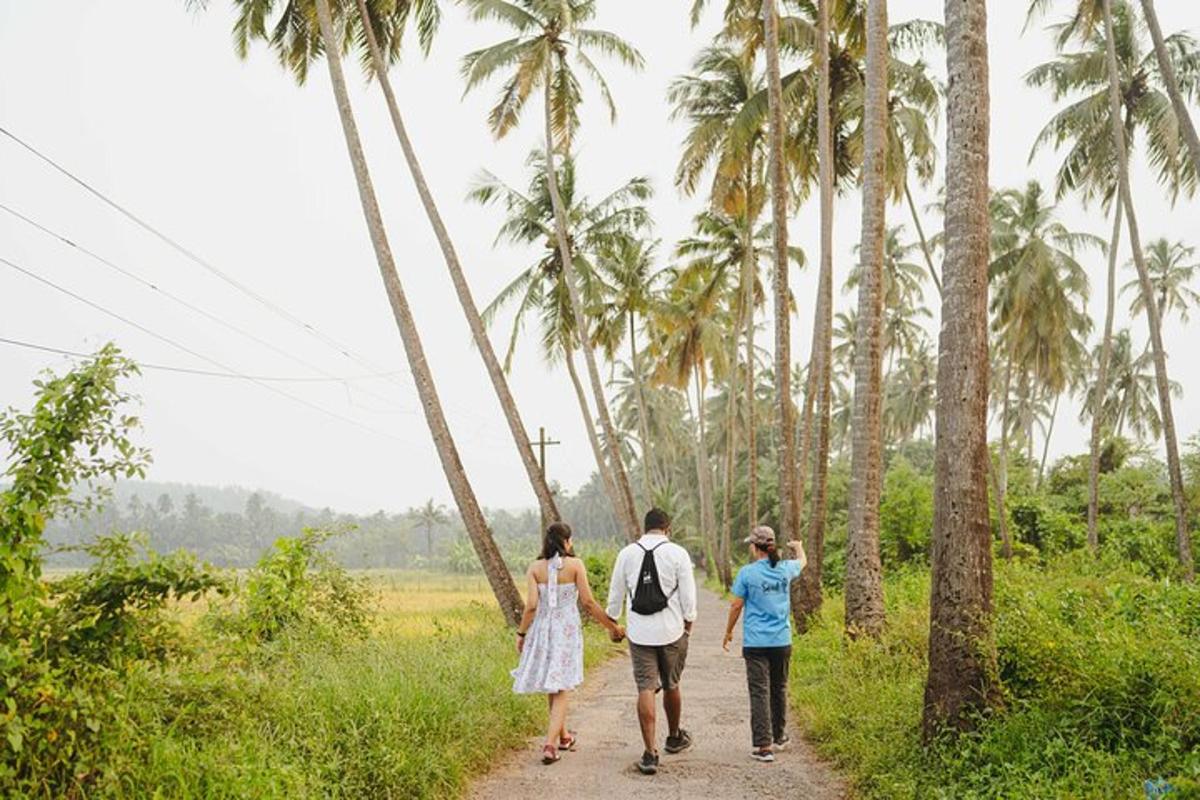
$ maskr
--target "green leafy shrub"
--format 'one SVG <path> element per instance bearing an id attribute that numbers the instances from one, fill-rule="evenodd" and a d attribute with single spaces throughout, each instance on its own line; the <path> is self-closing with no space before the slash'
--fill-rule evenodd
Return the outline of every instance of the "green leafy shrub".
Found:
<path id="1" fill-rule="evenodd" d="M 933 517 L 932 478 L 920 474 L 904 456 L 898 456 L 893 459 L 885 476 L 880 511 L 880 536 L 881 554 L 886 565 L 895 565 L 912 561 L 927 562 Z"/>
<path id="2" fill-rule="evenodd" d="M 168 601 L 174 599 L 198 600 L 209 591 L 226 592 L 226 582 L 206 566 L 200 565 L 191 554 L 183 552 L 163 556 L 146 549 L 144 537 L 119 534 L 102 538 L 81 548 L 93 561 L 89 568 L 54 582 L 51 586 L 54 610 L 49 620 L 54 658 L 61 660 L 77 660 L 99 665 L 113 665 L 132 659 L 163 659 L 177 640 L 177 624 L 162 613 Z"/>
<path id="3" fill-rule="evenodd" d="M 1059 554 L 1082 546 L 1086 538 L 1086 528 L 1074 517 L 1056 508 L 1040 495 L 1013 496 L 1008 506 L 1012 534 L 1016 542 L 1031 546 L 1044 556 Z"/>
<path id="4" fill-rule="evenodd" d="M 260 645 L 276 640 L 286 633 L 311 634 L 333 639 L 344 637 L 365 638 L 368 632 L 369 588 L 363 580 L 354 578 L 321 547 L 333 534 L 326 530 L 305 529 L 300 537 L 280 537 L 249 573 L 233 612 L 218 612 L 215 621 L 218 627 L 247 642 Z"/>

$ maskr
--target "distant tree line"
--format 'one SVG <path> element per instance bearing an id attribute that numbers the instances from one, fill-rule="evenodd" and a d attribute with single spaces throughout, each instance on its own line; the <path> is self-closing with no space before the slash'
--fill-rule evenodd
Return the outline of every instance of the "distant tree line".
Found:
<path id="1" fill-rule="evenodd" d="M 88 514 L 52 520 L 46 530 L 47 565 L 58 568 L 86 567 L 91 558 L 79 547 L 111 533 L 141 533 L 148 537 L 150 548 L 162 554 L 184 549 L 219 567 L 249 567 L 280 537 L 298 535 L 305 527 L 345 531 L 325 545 L 342 565 L 352 568 L 427 568 L 476 573 L 480 567 L 457 514 L 432 500 L 404 511 L 358 515 L 308 507 L 274 494 L 235 487 L 213 487 L 131 481 L 119 483 L 110 502 Z M 607 541 L 618 536 L 611 509 L 595 476 L 576 493 L 559 493 L 558 502 L 564 516 L 579 533 L 581 541 Z M 535 508 L 520 510 L 484 510 L 488 521 L 510 568 L 517 569 L 536 553 L 540 535 L 540 518 Z"/>

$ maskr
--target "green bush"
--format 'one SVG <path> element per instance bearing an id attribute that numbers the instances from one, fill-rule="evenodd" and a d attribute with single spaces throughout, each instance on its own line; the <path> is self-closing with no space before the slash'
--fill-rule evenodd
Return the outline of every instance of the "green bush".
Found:
<path id="1" fill-rule="evenodd" d="M 881 552 L 885 565 L 891 566 L 912 561 L 927 562 L 933 517 L 932 478 L 918 473 L 906 457 L 898 456 L 892 460 L 885 477 L 880 512 L 880 540 Z"/>
<path id="2" fill-rule="evenodd" d="M 1152 581 L 1124 569 L 1111 570 L 1080 554 L 1041 569 L 1022 564 L 998 565 L 996 579 L 998 661 L 1004 689 L 1005 707 L 981 721 L 978 731 L 925 750 L 919 740 L 928 629 L 928 575 L 910 571 L 887 579 L 888 628 L 881 643 L 843 641 L 841 599 L 830 598 L 812 632 L 797 642 L 792 690 L 803 722 L 825 752 L 850 772 L 861 795 L 884 798 L 1106 798 L 1139 795 L 1143 780 L 1161 777 L 1183 785 L 1200 777 L 1200 591 L 1194 586 Z"/>
<path id="3" fill-rule="evenodd" d="M 336 639 L 345 637 L 364 638 L 368 632 L 367 616 L 370 593 L 365 581 L 354 578 L 321 547 L 333 535 L 329 531 L 305 529 L 299 538 L 280 537 L 249 573 L 233 611 L 219 611 L 213 619 L 216 628 L 231 633 L 244 642 L 258 644 L 274 641 L 286 632 Z"/>

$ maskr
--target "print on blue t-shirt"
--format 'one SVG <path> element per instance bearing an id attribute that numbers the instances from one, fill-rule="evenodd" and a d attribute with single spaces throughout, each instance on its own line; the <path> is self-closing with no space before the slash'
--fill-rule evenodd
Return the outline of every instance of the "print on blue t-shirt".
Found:
<path id="1" fill-rule="evenodd" d="M 769 559 L 761 559 L 742 567 L 737 574 L 732 589 L 733 594 L 745 601 L 743 625 L 743 647 L 776 647 L 791 645 L 790 597 L 789 584 L 801 574 L 800 563 L 795 560 L 780 560 L 775 567 L 771 567 Z"/>

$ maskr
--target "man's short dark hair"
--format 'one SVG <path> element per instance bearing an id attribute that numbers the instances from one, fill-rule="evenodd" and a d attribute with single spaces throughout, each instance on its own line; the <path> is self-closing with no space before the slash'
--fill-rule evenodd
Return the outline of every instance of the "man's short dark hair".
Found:
<path id="1" fill-rule="evenodd" d="M 657 507 L 649 510 L 645 516 L 644 523 L 644 529 L 647 533 L 652 530 L 666 530 L 670 524 L 670 516 L 663 510 Z"/>

